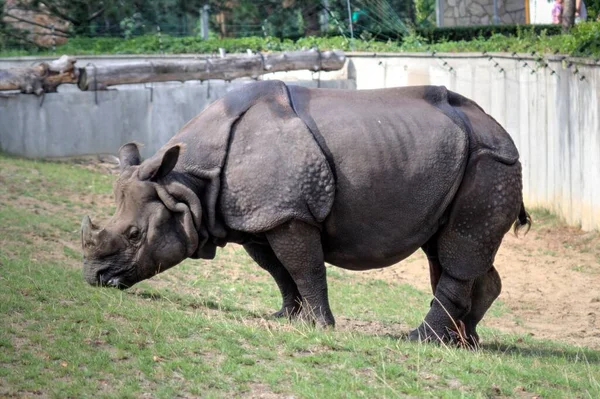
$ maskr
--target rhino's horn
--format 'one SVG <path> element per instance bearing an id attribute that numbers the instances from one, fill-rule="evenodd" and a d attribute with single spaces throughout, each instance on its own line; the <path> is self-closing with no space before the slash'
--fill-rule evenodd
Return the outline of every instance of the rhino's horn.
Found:
<path id="1" fill-rule="evenodd" d="M 82 221 L 81 230 L 81 234 L 82 246 L 85 250 L 86 247 L 94 246 L 97 244 L 97 240 L 99 233 L 96 228 L 93 224 L 89 216 L 85 215 Z"/>

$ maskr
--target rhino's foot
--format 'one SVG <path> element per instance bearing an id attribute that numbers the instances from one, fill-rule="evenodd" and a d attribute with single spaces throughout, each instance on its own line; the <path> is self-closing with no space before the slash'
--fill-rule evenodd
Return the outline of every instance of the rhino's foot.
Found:
<path id="1" fill-rule="evenodd" d="M 426 343 L 438 343 L 449 342 L 450 336 L 446 334 L 438 332 L 435 330 L 423 324 L 421 324 L 418 328 L 413 330 L 409 332 L 408 338 L 410 341 Z"/>
<path id="2" fill-rule="evenodd" d="M 466 343 L 467 341 L 469 347 L 476 349 L 479 348 L 480 344 L 480 340 L 479 336 L 475 330 L 474 328 L 469 328 L 468 324 L 465 329 L 465 335 Z"/>
<path id="3" fill-rule="evenodd" d="M 336 327 L 334 320 L 325 317 L 321 315 L 316 315 L 313 313 L 304 311 L 299 307 L 293 306 L 295 307 L 283 307 L 278 311 L 272 314 L 271 317 L 276 318 L 285 318 L 291 320 L 298 321 L 305 324 L 319 328 L 327 329 Z"/>
<path id="4" fill-rule="evenodd" d="M 271 317 L 277 318 L 281 318 L 294 319 L 298 318 L 301 312 L 301 308 L 300 305 L 293 305 L 291 306 L 282 306 L 282 308 L 278 311 L 272 314 Z"/>
<path id="5" fill-rule="evenodd" d="M 448 326 L 443 326 L 439 328 L 433 328 L 430 326 L 423 324 L 409 333 L 408 338 L 410 341 L 421 342 L 427 342 L 448 344 L 466 348 L 477 348 L 479 344 L 479 338 L 476 333 L 468 335 L 465 328 L 465 324 L 459 320 L 456 324 L 450 327 Z"/>
<path id="6" fill-rule="evenodd" d="M 305 303 L 301 304 L 297 304 L 293 306 L 285 306 L 280 310 L 272 315 L 273 317 L 284 318 L 319 328 L 328 329 L 335 327 L 335 321 L 333 316 L 330 311 L 322 311 L 318 309 L 311 308 Z"/>
<path id="7" fill-rule="evenodd" d="M 298 319 L 307 324 L 315 326 L 322 329 L 333 329 L 335 326 L 335 321 L 333 316 L 330 311 L 322 311 L 315 309 L 309 310 L 308 306 L 304 305 L 299 315 Z"/>

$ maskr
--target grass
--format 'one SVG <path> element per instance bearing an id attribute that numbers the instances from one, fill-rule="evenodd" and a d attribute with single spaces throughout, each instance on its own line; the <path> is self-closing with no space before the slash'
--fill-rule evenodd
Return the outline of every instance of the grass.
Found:
<path id="1" fill-rule="evenodd" d="M 487 344 L 477 351 L 410 343 L 404 339 L 410 327 L 417 326 L 428 307 L 429 295 L 402 283 L 361 278 L 340 269 L 328 268 L 332 308 L 338 319 L 338 329 L 323 331 L 299 323 L 271 320 L 265 316 L 281 305 L 276 286 L 237 246 L 223 248 L 214 261 L 188 261 L 125 292 L 112 289 L 98 289 L 85 285 L 80 272 L 79 224 L 83 214 L 107 215 L 113 211 L 109 201 L 112 177 L 73 165 L 21 160 L 0 154 L 0 379 L 0 396 L 89 397 L 249 397 L 430 397 L 443 398 L 466 397 L 600 397 L 600 351 L 533 339 L 527 336 L 506 335 L 484 327 L 480 333 Z M 488 317 L 508 317 L 508 309 L 497 303 Z"/>

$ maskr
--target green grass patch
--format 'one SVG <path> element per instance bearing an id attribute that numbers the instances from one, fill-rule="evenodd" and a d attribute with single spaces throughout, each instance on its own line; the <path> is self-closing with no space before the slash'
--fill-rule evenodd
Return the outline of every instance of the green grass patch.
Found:
<path id="1" fill-rule="evenodd" d="M 340 269 L 328 268 L 332 308 L 339 321 L 338 329 L 324 332 L 303 324 L 268 319 L 267 315 L 281 305 L 278 290 L 268 274 L 255 266 L 239 246 L 227 246 L 214 261 L 188 261 L 127 291 L 92 288 L 82 281 L 79 248 L 79 222 L 84 213 L 107 216 L 111 211 L 110 194 L 113 178 L 74 165 L 22 160 L 0 155 L 0 370 L 0 396 L 97 397 L 140 397 L 145 394 L 160 398 L 180 396 L 223 397 L 407 397 L 600 397 L 600 351 L 500 333 L 483 327 L 481 334 L 486 344 L 478 351 L 406 342 L 404 335 L 420 322 L 428 307 L 430 296 L 406 284 L 363 278 Z M 499 302 L 488 317 L 508 317 L 509 310 Z"/>

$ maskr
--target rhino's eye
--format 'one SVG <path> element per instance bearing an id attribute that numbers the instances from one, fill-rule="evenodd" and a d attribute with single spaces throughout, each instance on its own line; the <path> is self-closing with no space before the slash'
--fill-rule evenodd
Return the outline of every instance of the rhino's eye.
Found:
<path id="1" fill-rule="evenodd" d="M 140 231 L 137 227 L 133 226 L 131 227 L 130 227 L 127 233 L 127 235 L 128 239 L 134 241 L 134 240 L 138 240 L 141 236 L 141 232 Z"/>

